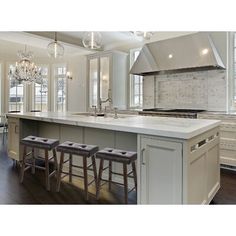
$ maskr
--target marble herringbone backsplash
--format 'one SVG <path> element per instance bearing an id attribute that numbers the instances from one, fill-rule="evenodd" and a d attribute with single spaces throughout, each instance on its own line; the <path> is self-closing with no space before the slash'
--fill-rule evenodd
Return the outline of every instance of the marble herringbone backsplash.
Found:
<path id="1" fill-rule="evenodd" d="M 188 108 L 224 111 L 226 108 L 226 100 L 227 96 L 226 85 L 226 75 L 225 71 L 221 70 L 210 70 L 208 71 L 187 72 L 183 73 L 170 74 L 151 76 L 145 76 L 144 79 L 143 89 L 144 99 L 144 108 L 158 107 L 171 108 Z"/>

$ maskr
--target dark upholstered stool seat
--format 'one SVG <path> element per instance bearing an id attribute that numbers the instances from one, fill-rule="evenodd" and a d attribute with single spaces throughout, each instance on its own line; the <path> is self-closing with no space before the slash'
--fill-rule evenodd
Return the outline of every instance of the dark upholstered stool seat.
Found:
<path id="1" fill-rule="evenodd" d="M 40 137 L 34 136 L 27 136 L 21 140 L 21 144 L 24 147 L 23 152 L 22 165 L 21 170 L 20 181 L 22 184 L 24 177 L 24 172 L 31 168 L 33 175 L 35 172 L 35 168 L 44 170 L 45 172 L 46 188 L 49 192 L 50 190 L 50 178 L 55 175 L 57 176 L 58 168 L 58 166 L 56 154 L 56 147 L 59 143 L 59 140 Z M 54 161 L 54 169 L 55 170 L 50 173 L 49 172 L 49 161 L 53 159 Z M 44 157 L 41 157 L 37 155 L 35 155 L 35 149 L 40 149 L 44 151 Z M 36 165 L 35 160 L 37 159 L 41 160 L 43 159 L 45 163 L 45 167 L 40 166 Z M 49 157 L 49 151 L 52 151 L 53 155 L 52 157 Z M 31 152 L 27 153 L 27 149 L 31 149 Z"/>
<path id="2" fill-rule="evenodd" d="M 137 158 L 137 153 L 135 152 L 128 151 L 110 148 L 106 148 L 102 150 L 101 150 L 96 153 L 96 158 L 100 159 L 99 173 L 98 177 L 97 186 L 97 190 L 96 195 L 97 199 L 99 198 L 101 183 L 103 181 L 105 181 L 109 183 L 109 190 L 111 190 L 111 183 L 122 185 L 124 186 L 124 195 L 125 203 L 128 203 L 128 177 L 133 178 L 135 186 L 130 191 L 134 190 L 135 188 L 137 191 L 137 175 L 136 171 L 135 162 Z M 123 173 L 117 173 L 112 171 L 112 163 L 115 162 L 122 163 L 123 167 Z M 118 182 L 112 181 L 112 176 L 113 174 L 121 176 L 123 176 L 123 179 L 124 183 L 122 184 Z M 109 173 L 108 180 L 102 178 L 103 171 L 108 168 L 109 169 Z M 127 166 L 129 165 L 130 163 L 132 167 L 132 171 L 128 172 Z M 108 167 L 103 167 L 104 165 L 104 161 L 108 161 L 109 163 Z"/>
<path id="3" fill-rule="evenodd" d="M 103 158 L 105 160 L 110 160 L 118 162 L 130 164 L 131 162 L 136 160 L 137 158 L 137 153 L 135 152 L 128 151 L 116 149 L 110 148 L 104 148 L 104 149 L 97 152 L 96 155 L 97 158 Z"/>
<path id="4" fill-rule="evenodd" d="M 98 150 L 98 146 L 83 144 L 76 143 L 74 142 L 66 141 L 58 146 L 57 149 L 58 152 L 63 152 L 65 153 L 79 155 L 89 157 L 95 154 Z"/>
<path id="5" fill-rule="evenodd" d="M 59 145 L 59 140 L 46 138 L 34 136 L 27 136 L 21 140 L 21 144 L 25 145 L 30 147 L 39 148 L 50 150 L 54 149 L 55 147 Z"/>
<path id="6" fill-rule="evenodd" d="M 57 189 L 58 193 L 60 191 L 60 187 L 61 179 L 68 175 L 69 175 L 69 181 L 72 182 L 72 176 L 74 176 L 79 177 L 84 179 L 84 187 L 85 197 L 87 201 L 88 199 L 88 186 L 94 182 L 97 186 L 97 172 L 96 168 L 95 155 L 94 155 L 98 150 L 98 146 L 92 145 L 82 144 L 69 141 L 67 141 L 57 146 L 57 151 L 61 153 L 60 158 L 59 170 L 57 180 Z M 73 155 L 75 155 L 83 158 L 83 162 L 82 166 L 76 165 L 73 164 Z M 72 170 L 73 166 L 75 168 L 83 169 L 83 176 L 81 175 L 74 174 Z M 89 183 L 88 180 L 88 170 L 94 171 L 93 172 L 94 176 L 93 180 Z M 63 166 L 65 162 L 69 162 L 69 172 L 67 172 L 63 171 Z M 69 159 L 65 161 L 64 160 L 64 154 L 69 154 Z M 87 161 L 91 156 L 92 163 L 89 165 L 87 165 Z M 61 175 L 64 174 L 64 176 Z"/>

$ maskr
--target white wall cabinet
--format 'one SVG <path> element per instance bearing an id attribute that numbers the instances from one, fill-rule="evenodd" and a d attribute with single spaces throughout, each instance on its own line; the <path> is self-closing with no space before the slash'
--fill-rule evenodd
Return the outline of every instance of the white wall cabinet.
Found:
<path id="1" fill-rule="evenodd" d="M 108 52 L 96 53 L 88 56 L 88 63 L 89 95 L 89 109 L 93 106 L 99 107 L 99 98 L 104 101 L 108 98 L 110 92 L 112 99 L 111 103 L 107 102 L 102 104 L 103 109 L 105 106 L 116 107 L 119 109 L 126 109 L 127 105 L 127 78 L 128 74 L 127 67 L 127 54 L 122 52 L 112 51 L 106 51 Z"/>
<path id="2" fill-rule="evenodd" d="M 148 137 L 141 136 L 140 141 L 140 183 L 140 202 L 143 204 L 182 204 L 182 144 L 177 142 L 166 141 Z"/>

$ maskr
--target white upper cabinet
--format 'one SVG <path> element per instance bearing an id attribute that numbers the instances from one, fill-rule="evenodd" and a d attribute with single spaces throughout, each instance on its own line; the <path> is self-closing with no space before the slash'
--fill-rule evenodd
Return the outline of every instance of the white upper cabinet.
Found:
<path id="1" fill-rule="evenodd" d="M 89 90 L 89 109 L 93 106 L 97 106 L 99 110 L 101 104 L 103 110 L 105 106 L 109 106 L 111 108 L 116 107 L 119 109 L 126 109 L 127 105 L 127 80 L 128 76 L 127 63 L 127 54 L 122 52 L 112 51 L 107 51 L 109 52 L 96 53 L 88 56 L 88 68 Z"/>

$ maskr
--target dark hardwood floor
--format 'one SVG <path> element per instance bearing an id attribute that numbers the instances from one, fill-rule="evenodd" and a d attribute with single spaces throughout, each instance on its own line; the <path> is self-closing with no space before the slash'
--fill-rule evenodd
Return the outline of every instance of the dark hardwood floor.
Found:
<path id="1" fill-rule="evenodd" d="M 236 204 L 236 171 L 229 170 L 225 169 L 221 169 L 221 187 L 219 190 L 211 203 L 212 204 Z"/>
<path id="2" fill-rule="evenodd" d="M 95 186 L 92 184 L 89 188 L 90 193 L 88 202 L 84 199 L 83 190 L 83 181 L 75 177 L 73 180 L 73 185 L 65 181 L 61 183 L 61 189 L 58 194 L 55 190 L 56 179 L 54 178 L 51 179 L 51 191 L 49 192 L 45 190 L 45 185 L 44 172 L 40 170 L 36 170 L 36 174 L 32 176 L 31 172 L 26 170 L 23 184 L 19 184 L 19 167 L 14 166 L 12 161 L 7 155 L 7 149 L 6 145 L 2 141 L 2 134 L 0 134 L 0 204 L 123 204 L 123 189 L 114 185 L 113 184 L 111 192 L 107 191 L 106 184 L 102 187 L 100 199 L 96 201 L 95 194 Z M 134 191 L 129 194 L 129 204 L 136 204 L 136 192 Z"/>
<path id="3" fill-rule="evenodd" d="M 83 190 L 83 182 L 77 178 L 74 178 L 72 185 L 66 181 L 61 183 L 61 190 L 58 194 L 55 190 L 56 179 L 52 178 L 51 184 L 52 188 L 51 192 L 45 191 L 44 172 L 37 170 L 35 175 L 31 175 L 30 171 L 26 171 L 23 185 L 19 183 L 19 167 L 14 166 L 12 160 L 7 155 L 7 147 L 2 141 L 2 136 L 0 133 L 0 204 L 123 204 L 123 189 L 113 185 L 111 193 L 107 189 L 105 185 L 102 190 L 100 200 L 97 201 L 94 195 L 95 193 L 95 188 L 92 184 L 90 188 L 90 193 L 88 202 L 84 199 Z M 221 169 L 221 187 L 211 204 L 236 204 L 236 171 Z M 129 204 L 136 204 L 136 193 L 132 191 L 129 195 Z"/>

